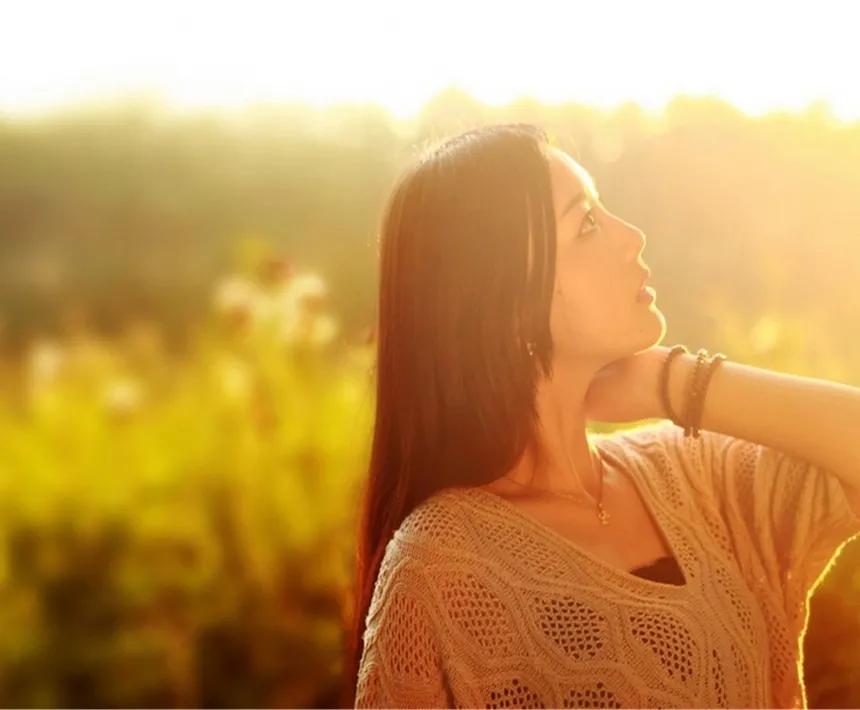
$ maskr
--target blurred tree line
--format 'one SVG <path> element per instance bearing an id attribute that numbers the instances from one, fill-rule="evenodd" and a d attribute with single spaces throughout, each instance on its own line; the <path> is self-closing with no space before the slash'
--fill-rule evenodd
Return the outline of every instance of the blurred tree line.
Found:
<path id="1" fill-rule="evenodd" d="M 376 235 L 380 210 L 392 180 L 419 144 L 481 123 L 523 120 L 540 123 L 594 174 L 605 204 L 618 215 L 642 228 L 649 239 L 645 254 L 663 305 L 682 336 L 697 341 L 714 332 L 723 314 L 775 314 L 817 323 L 827 335 L 828 348 L 859 362 L 854 329 L 860 309 L 856 279 L 860 271 L 860 169 L 860 122 L 845 124 L 832 120 L 824 108 L 813 106 L 804 114 L 775 113 L 753 119 L 718 99 L 678 97 L 656 118 L 629 103 L 610 113 L 575 104 L 545 106 L 526 98 L 501 108 L 488 108 L 454 88 L 436 95 L 413 121 L 397 121 L 375 104 L 320 110 L 301 105 L 259 105 L 242 113 L 173 115 L 153 100 L 66 110 L 40 120 L 0 122 L 0 288 L 5 348 L 17 350 L 29 331 L 61 328 L 65 318 L 84 318 L 110 332 L 130 316 L 148 317 L 164 325 L 171 343 L 182 348 L 190 326 L 205 310 L 209 284 L 229 267 L 232 247 L 242 236 L 259 235 L 279 250 L 325 274 L 346 335 L 361 333 L 373 323 L 376 270 Z M 811 366 L 836 359 L 832 352 L 809 352 Z"/>

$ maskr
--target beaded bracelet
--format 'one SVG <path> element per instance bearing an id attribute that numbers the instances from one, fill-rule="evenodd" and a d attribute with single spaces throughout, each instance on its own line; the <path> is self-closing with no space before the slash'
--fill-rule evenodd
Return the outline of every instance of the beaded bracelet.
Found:
<path id="1" fill-rule="evenodd" d="M 699 375 L 707 359 L 708 351 L 701 347 L 697 352 L 696 356 L 696 360 L 692 371 L 688 378 L 687 394 L 685 405 L 683 418 L 684 424 L 684 437 L 692 435 L 692 412 L 694 404 L 699 395 L 701 383 Z"/>
<path id="2" fill-rule="evenodd" d="M 671 348 L 664 362 L 659 379 L 659 394 L 664 408 L 670 419 L 678 426 L 683 428 L 685 437 L 699 438 L 699 427 L 703 410 L 704 399 L 710 379 L 715 368 L 727 357 L 720 352 L 708 358 L 708 351 L 702 348 L 697 351 L 695 366 L 687 381 L 686 395 L 682 406 L 683 416 L 679 417 L 672 408 L 669 396 L 668 379 L 669 366 L 673 358 L 683 353 L 691 354 L 685 346 L 678 344 Z"/>
<path id="3" fill-rule="evenodd" d="M 695 438 L 699 438 L 699 428 L 704 406 L 704 400 L 711 376 L 716 368 L 726 358 L 725 354 L 717 353 L 712 356 L 703 372 L 701 374 L 701 383 L 697 391 L 697 397 L 693 402 L 691 406 L 691 414 L 690 425 L 692 434 Z"/>

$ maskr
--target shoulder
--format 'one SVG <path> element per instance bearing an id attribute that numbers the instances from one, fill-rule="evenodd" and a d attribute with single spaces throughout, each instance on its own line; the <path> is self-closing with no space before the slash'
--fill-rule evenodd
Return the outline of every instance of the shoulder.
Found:
<path id="1" fill-rule="evenodd" d="M 599 434 L 594 437 L 595 444 L 603 451 L 614 457 L 617 463 L 632 473 L 638 473 L 640 482 L 662 501 L 669 503 L 677 510 L 683 510 L 693 506 L 700 507 L 703 501 L 711 501 L 715 484 L 712 479 L 713 467 L 705 463 L 712 450 L 719 449 L 729 441 L 719 441 L 719 435 L 703 431 L 699 440 L 684 436 L 682 428 L 667 420 L 660 421 L 618 430 L 608 434 Z"/>
<path id="2" fill-rule="evenodd" d="M 673 468 L 690 477 L 699 477 L 703 474 L 724 468 L 720 463 L 724 463 L 730 456 L 734 458 L 755 455 L 755 448 L 751 442 L 708 430 L 699 430 L 699 437 L 685 436 L 682 428 L 667 419 L 616 431 L 609 434 L 597 434 L 594 439 L 598 444 L 605 443 L 612 452 L 627 453 L 638 458 L 641 462 L 665 469 Z"/>
<path id="3" fill-rule="evenodd" d="M 369 617 L 373 617 L 382 608 L 395 590 L 421 601 L 437 611 L 445 604 L 442 589 L 462 588 L 469 577 L 485 577 L 489 572 L 487 547 L 480 537 L 479 526 L 472 523 L 476 511 L 470 510 L 468 493 L 455 488 L 439 491 L 415 506 L 407 515 L 388 541 L 379 568 Z"/>
<path id="4" fill-rule="evenodd" d="M 657 422 L 620 429 L 607 433 L 598 433 L 591 436 L 592 440 L 598 448 L 619 458 L 627 464 L 635 460 L 638 464 L 651 466 L 663 464 L 667 456 L 674 452 L 680 442 L 676 439 L 676 430 L 680 429 L 671 422 L 663 420 Z"/>
<path id="5" fill-rule="evenodd" d="M 396 554 L 405 555 L 421 559 L 428 564 L 439 563 L 460 555 L 472 553 L 476 550 L 477 538 L 476 533 L 470 522 L 470 514 L 466 493 L 459 488 L 445 488 L 435 493 L 415 506 L 405 517 L 393 535 L 389 545 L 396 548 Z"/>

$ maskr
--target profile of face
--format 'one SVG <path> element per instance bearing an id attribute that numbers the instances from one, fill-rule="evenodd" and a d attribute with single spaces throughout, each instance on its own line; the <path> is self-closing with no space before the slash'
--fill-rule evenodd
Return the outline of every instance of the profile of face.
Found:
<path id="1" fill-rule="evenodd" d="M 549 146 L 550 167 L 557 235 L 557 257 L 550 323 L 555 358 L 567 361 L 571 358 L 608 363 L 660 343 L 665 334 L 665 318 L 654 302 L 637 299 L 640 286 L 649 269 L 640 257 L 646 242 L 642 231 L 611 212 L 602 204 L 593 179 L 581 165 L 564 151 Z"/>

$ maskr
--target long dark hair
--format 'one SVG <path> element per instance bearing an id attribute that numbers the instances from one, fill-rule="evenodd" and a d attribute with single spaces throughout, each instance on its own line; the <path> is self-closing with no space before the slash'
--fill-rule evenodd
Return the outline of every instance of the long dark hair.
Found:
<path id="1" fill-rule="evenodd" d="M 535 438 L 538 367 L 551 378 L 552 347 L 549 317 L 555 275 L 556 231 L 547 147 L 552 143 L 545 130 L 529 124 L 506 124 L 475 128 L 427 149 L 397 178 L 383 211 L 379 240 L 380 274 L 376 355 L 376 412 L 368 475 L 364 485 L 359 520 L 352 617 L 347 639 L 341 706 L 353 708 L 366 619 L 381 561 L 389 538 L 416 505 L 444 487 L 482 485 L 508 472 Z M 526 342 L 536 343 L 534 359 L 529 356 Z"/>

